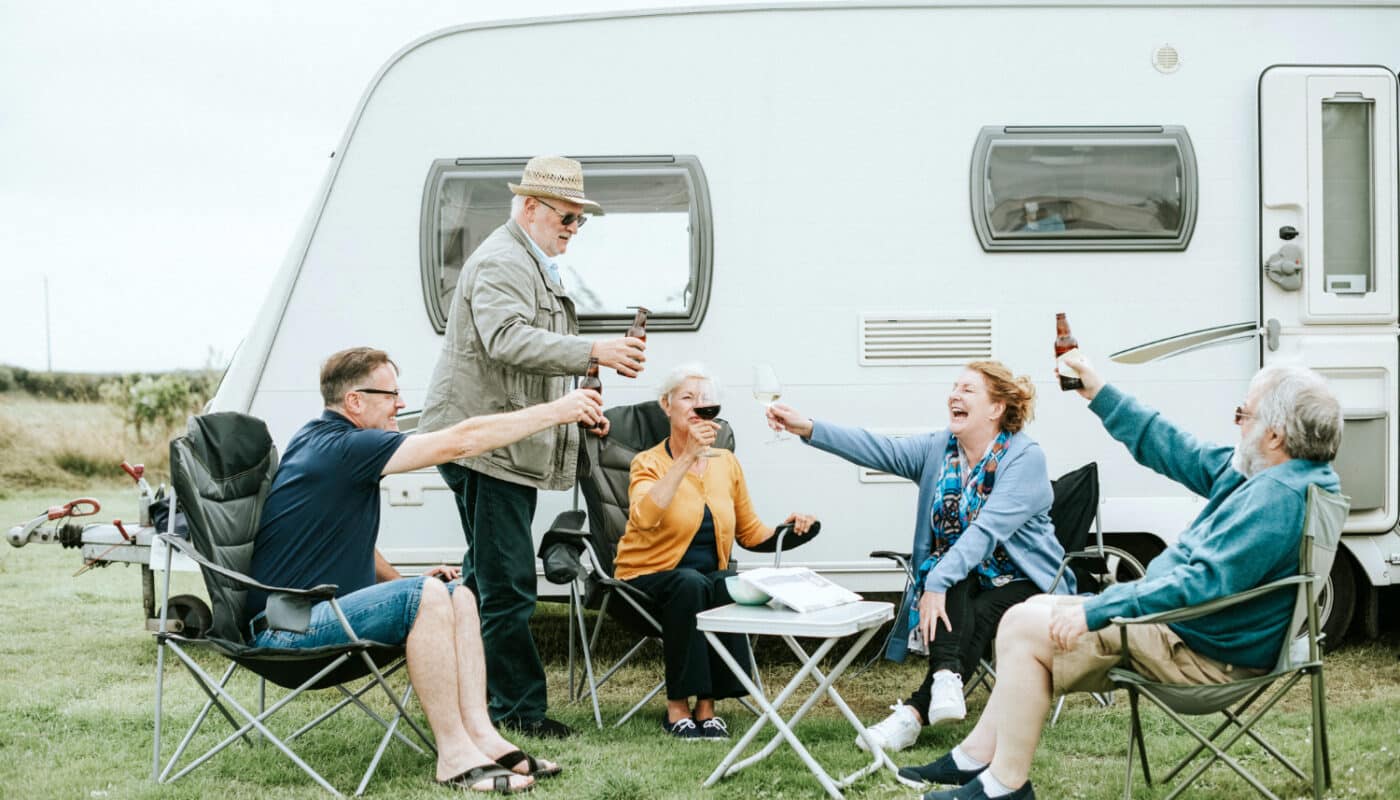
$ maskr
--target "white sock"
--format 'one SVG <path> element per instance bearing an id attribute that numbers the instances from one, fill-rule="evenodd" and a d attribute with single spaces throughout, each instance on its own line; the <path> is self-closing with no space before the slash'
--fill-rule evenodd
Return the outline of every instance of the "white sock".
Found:
<path id="1" fill-rule="evenodd" d="M 958 745 L 953 748 L 951 755 L 958 769 L 966 771 L 981 769 L 987 766 L 987 762 L 982 762 L 975 759 L 970 756 Z"/>
<path id="2" fill-rule="evenodd" d="M 1009 788 L 996 779 L 990 770 L 985 770 L 980 774 L 978 778 L 981 782 L 983 793 L 989 798 L 994 798 L 1003 797 L 1012 794 L 1016 789 Z"/>

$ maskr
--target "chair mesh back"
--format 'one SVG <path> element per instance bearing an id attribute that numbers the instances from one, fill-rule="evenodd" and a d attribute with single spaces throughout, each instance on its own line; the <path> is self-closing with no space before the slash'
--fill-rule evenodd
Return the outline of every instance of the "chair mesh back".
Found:
<path id="1" fill-rule="evenodd" d="M 1292 620 L 1286 631 L 1284 644 L 1278 665 L 1280 669 L 1288 667 L 1292 656 L 1292 641 L 1302 629 L 1307 619 L 1309 605 L 1316 602 L 1335 559 L 1342 531 L 1348 515 L 1350 500 L 1345 496 L 1329 492 L 1315 485 L 1309 485 L 1303 533 L 1301 539 L 1299 573 L 1321 576 L 1325 579 L 1312 584 L 1300 585 L 1295 602 Z"/>
<path id="2" fill-rule="evenodd" d="M 1096 462 L 1091 462 L 1052 481 L 1053 499 L 1049 514 L 1058 540 L 1067 553 L 1084 550 L 1088 543 L 1099 502 L 1099 482 Z"/>
<path id="3" fill-rule="evenodd" d="M 598 565 L 607 575 L 612 576 L 617 543 L 624 534 L 630 507 L 628 495 L 631 462 L 638 453 L 653 447 L 669 435 L 670 421 L 656 401 L 648 401 L 639 404 L 609 408 L 604 412 L 610 423 L 609 435 L 603 439 L 586 433 L 580 451 L 579 484 L 586 503 L 592 544 L 602 563 Z M 734 450 L 733 432 L 727 422 L 720 420 L 721 427 L 714 446 Z"/>
<path id="4" fill-rule="evenodd" d="M 264 502 L 278 464 L 277 450 L 263 421 L 230 411 L 190 418 L 187 434 L 170 442 L 171 476 L 178 500 L 187 517 L 191 542 L 205 558 L 220 566 L 246 574 L 251 566 L 254 542 Z M 237 643 L 243 640 L 245 591 L 208 570 L 203 574 L 213 610 L 212 635 Z"/>

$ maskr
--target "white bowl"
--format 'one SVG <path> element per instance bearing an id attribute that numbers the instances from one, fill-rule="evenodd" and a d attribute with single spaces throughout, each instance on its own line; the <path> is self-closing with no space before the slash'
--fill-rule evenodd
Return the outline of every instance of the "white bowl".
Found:
<path id="1" fill-rule="evenodd" d="M 726 577 L 726 587 L 732 600 L 741 605 L 757 606 L 766 604 L 772 599 L 770 595 L 740 580 L 738 575 Z"/>

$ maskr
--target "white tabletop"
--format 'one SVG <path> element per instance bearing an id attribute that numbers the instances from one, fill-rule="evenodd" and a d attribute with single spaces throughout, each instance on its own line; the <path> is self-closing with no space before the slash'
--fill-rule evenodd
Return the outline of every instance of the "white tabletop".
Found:
<path id="1" fill-rule="evenodd" d="M 760 635 L 787 635 L 830 638 L 847 636 L 885 622 L 893 618 L 894 608 L 890 602 L 861 601 L 807 613 L 800 613 L 787 609 L 764 606 L 746 606 L 731 604 L 708 610 L 697 615 L 697 628 L 702 631 L 737 633 Z"/>

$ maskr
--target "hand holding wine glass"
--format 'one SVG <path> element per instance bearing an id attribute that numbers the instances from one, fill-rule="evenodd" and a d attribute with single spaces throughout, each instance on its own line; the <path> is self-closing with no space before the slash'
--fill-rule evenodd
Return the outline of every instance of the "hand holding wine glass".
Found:
<path id="1" fill-rule="evenodd" d="M 704 427 L 709 427 L 708 444 L 713 442 L 718 430 L 718 424 L 714 422 L 720 412 L 720 403 L 718 387 L 713 380 L 707 380 L 702 383 L 699 394 L 692 409 L 695 414 L 701 419 Z M 708 446 L 701 454 L 704 457 L 714 457 L 719 454 Z M 702 425 L 692 425 L 692 437 L 697 429 L 702 427 Z"/>
<path id="2" fill-rule="evenodd" d="M 753 395 L 755 399 L 764 404 L 766 409 L 771 407 L 782 395 L 782 387 L 771 364 L 762 363 L 755 366 L 753 373 Z M 773 438 L 765 441 L 770 444 L 786 440 L 791 437 L 776 429 Z"/>
<path id="3" fill-rule="evenodd" d="M 811 436 L 814 425 L 813 420 L 802 415 L 791 407 L 781 403 L 773 403 L 768 406 L 766 417 L 770 428 L 776 431 L 786 431 L 806 439 Z"/>

